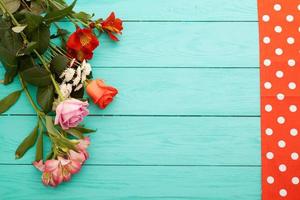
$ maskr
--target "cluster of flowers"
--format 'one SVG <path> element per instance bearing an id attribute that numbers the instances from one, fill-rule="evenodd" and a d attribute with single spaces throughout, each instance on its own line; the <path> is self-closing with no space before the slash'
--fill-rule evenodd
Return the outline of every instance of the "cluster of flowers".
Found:
<path id="1" fill-rule="evenodd" d="M 86 150 L 90 143 L 90 139 L 87 137 L 82 140 L 79 140 L 79 141 L 76 147 L 77 147 L 77 152 L 73 150 L 70 150 L 66 158 L 62 157 L 59 157 L 56 159 L 47 160 L 44 164 L 42 160 L 33 162 L 34 166 L 42 172 L 42 182 L 46 185 L 48 185 L 54 187 L 63 182 L 69 181 L 71 179 L 71 175 L 75 174 L 79 172 L 83 163 L 88 159 L 89 155 L 87 151 L 88 150 Z"/>
<path id="2" fill-rule="evenodd" d="M 54 187 L 62 183 L 70 180 L 72 175 L 78 173 L 89 156 L 87 149 L 90 144 L 90 138 L 83 134 L 94 132 L 94 130 L 86 128 L 81 124 L 89 112 L 89 102 L 84 97 L 84 92 L 101 109 L 105 109 L 113 100 L 118 93 L 118 89 L 107 85 L 100 79 L 92 79 L 92 66 L 87 62 L 93 58 L 94 51 L 100 44 L 98 38 L 95 33 L 106 33 L 112 41 L 119 41 L 117 35 L 123 33 L 122 19 L 116 18 L 113 11 L 106 19 L 92 20 L 92 16 L 84 12 L 77 13 L 73 10 L 76 0 L 69 7 L 64 0 L 59 1 L 53 0 L 30 1 L 8 0 L 0 0 L 0 20 L 1 30 L 0 35 L 10 35 L 10 41 L 0 40 L 0 47 L 7 47 L 0 52 L 0 59 L 6 71 L 4 84 L 10 84 L 17 74 L 23 89 L 12 93 L 0 101 L 0 114 L 6 111 L 18 100 L 21 92 L 25 93 L 37 115 L 38 123 L 34 129 L 22 142 L 16 150 L 16 159 L 21 158 L 29 148 L 36 144 L 36 158 L 33 165 L 42 172 L 42 181 L 45 185 Z M 70 34 L 56 23 L 64 17 L 75 25 L 76 30 Z M 46 159 L 43 155 L 43 135 L 50 139 L 51 149 Z M 26 85 L 31 84 L 37 87 L 37 105 L 33 99 Z M 52 22 L 58 30 L 56 34 L 50 34 Z M 51 39 L 61 38 L 61 46 Z M 34 36 L 38 30 L 41 34 L 38 39 Z M 8 53 L 2 54 L 7 49 L 12 57 L 7 57 Z M 40 11 L 35 13 L 37 5 Z M 15 6 L 8 6 L 7 2 Z M 54 119 L 50 113 L 55 115 Z M 17 44 L 12 47 L 12 43 Z"/>
<path id="3" fill-rule="evenodd" d="M 83 29 L 77 27 L 77 29 L 69 38 L 67 42 L 67 52 L 69 57 L 73 58 L 68 67 L 60 74 L 59 78 L 62 80 L 59 86 L 64 99 L 56 107 L 53 103 L 53 109 L 56 113 L 55 120 L 55 125 L 60 125 L 62 129 L 66 130 L 70 128 L 77 127 L 89 113 L 88 107 L 89 105 L 87 101 L 78 100 L 74 98 L 70 98 L 73 91 L 77 91 L 86 85 L 86 92 L 92 99 L 94 103 L 102 109 L 106 108 L 108 104 L 112 102 L 114 96 L 118 94 L 118 90 L 116 88 L 106 85 L 103 80 L 87 80 L 92 70 L 91 66 L 87 61 L 93 58 L 93 51 L 99 46 L 99 40 L 93 33 L 92 28 L 99 27 L 106 31 L 112 40 L 118 41 L 118 38 L 113 34 L 120 34 L 122 29 L 123 29 L 121 20 L 115 18 L 115 14 L 111 12 L 111 15 L 104 21 L 98 24 L 94 22 L 90 23 L 90 27 Z M 69 181 L 72 174 L 79 172 L 83 163 L 87 160 L 89 155 L 86 149 L 91 142 L 87 136 L 83 140 L 79 140 L 76 146 L 77 151 L 71 150 L 66 154 L 66 158 L 58 156 L 56 159 L 47 160 L 44 165 L 41 160 L 34 162 L 34 166 L 42 172 L 42 180 L 45 185 L 56 186 L 64 181 Z M 78 66 L 74 63 L 82 61 Z M 59 98 L 54 101 L 59 103 Z"/>

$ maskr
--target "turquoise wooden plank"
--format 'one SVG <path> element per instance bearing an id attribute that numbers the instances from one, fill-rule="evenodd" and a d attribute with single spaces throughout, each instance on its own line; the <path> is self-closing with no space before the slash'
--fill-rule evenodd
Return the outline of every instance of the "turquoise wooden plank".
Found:
<path id="1" fill-rule="evenodd" d="M 206 21 L 211 20 L 213 21 L 218 20 L 224 21 L 225 20 L 233 21 L 240 20 L 257 20 L 257 6 L 255 0 L 233 0 L 229 1 L 225 0 L 188 0 L 190 1 L 182 0 L 142 0 L 144 1 L 136 0 L 102 0 L 102 2 L 85 0 L 81 0 L 77 2 L 76 10 L 83 10 L 95 13 L 96 17 L 106 17 L 111 11 L 115 11 L 117 15 L 126 20 L 202 20 Z"/>
<path id="2" fill-rule="evenodd" d="M 95 52 L 93 60 L 91 62 L 94 67 L 232 67 L 258 67 L 258 23 L 241 22 L 227 23 L 221 22 L 211 23 L 205 22 L 199 23 L 183 22 L 179 23 L 169 22 L 145 22 L 141 23 L 135 22 L 129 22 L 124 24 L 125 29 L 118 43 L 113 42 L 105 36 L 101 37 L 100 42 L 100 46 Z M 61 25 L 71 31 L 75 28 L 71 23 L 61 23 Z"/>
<path id="3" fill-rule="evenodd" d="M 94 70 L 94 77 L 102 78 L 119 89 L 119 95 L 112 104 L 104 111 L 99 110 L 94 104 L 90 108 L 91 114 L 96 114 L 101 115 L 105 114 L 122 115 L 259 115 L 259 69 L 209 69 L 205 68 L 173 69 L 169 68 L 157 69 L 149 68 L 139 69 L 129 68 L 115 69 L 111 68 L 107 69 L 100 69 L 98 68 Z M 8 111 L 9 114 L 32 114 L 33 110 L 23 94 L 19 102 Z M 7 86 L 0 85 L 0 98 L 6 95 L 14 89 L 20 89 L 17 79 L 11 86 Z M 3 69 L 1 68 L 0 76 L 3 76 Z"/>
<path id="4" fill-rule="evenodd" d="M 178 167 L 174 166 L 170 167 L 157 167 L 148 166 L 144 167 L 130 166 L 85 166 L 80 173 L 74 176 L 71 182 L 62 185 L 55 189 L 45 188 L 40 182 L 40 173 L 31 166 L 0 166 L 0 174 L 1 178 L 0 185 L 0 193 L 1 199 L 10 200 L 16 199 L 25 200 L 38 200 L 42 199 L 53 200 L 105 199 L 110 200 L 120 199 L 124 200 L 159 199 L 180 199 L 184 200 L 195 199 L 215 200 L 219 199 L 226 200 L 240 199 L 245 200 L 256 200 L 260 199 L 260 188 L 259 184 L 260 178 L 260 168 L 246 167 Z"/>
<path id="5" fill-rule="evenodd" d="M 260 165 L 260 145 L 259 118 L 231 118 L 218 118 L 214 117 L 210 118 L 197 117 L 193 118 L 185 117 L 95 117 L 88 117 L 85 124 L 89 127 L 97 129 L 97 132 L 90 135 L 92 144 L 89 150 L 91 156 L 87 163 L 92 164 L 106 164 L 159 165 Z M 2 116 L 0 119 L 0 126 L 1 130 L 0 139 L 0 163 L 30 164 L 34 158 L 35 150 L 30 151 L 20 160 L 14 160 L 14 153 L 16 148 L 23 139 L 35 126 L 36 118 L 34 117 L 15 116 L 7 117 Z M 49 148 L 49 144 L 45 151 L 46 155 Z M 12 124 L 18 124 L 18 126 L 12 126 Z M 45 140 L 45 145 L 49 142 Z"/>

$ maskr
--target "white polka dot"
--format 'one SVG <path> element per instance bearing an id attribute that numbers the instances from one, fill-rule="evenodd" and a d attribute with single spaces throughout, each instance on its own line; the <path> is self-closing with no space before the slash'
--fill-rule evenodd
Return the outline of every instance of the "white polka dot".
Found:
<path id="1" fill-rule="evenodd" d="M 276 11 L 280 11 L 281 9 L 281 5 L 279 4 L 275 4 L 274 7 L 275 12 Z"/>
<path id="2" fill-rule="evenodd" d="M 282 27 L 280 26 L 275 26 L 274 30 L 276 30 L 274 31 L 278 33 L 282 32 Z"/>
<path id="3" fill-rule="evenodd" d="M 265 59 L 264 62 L 265 67 L 266 66 L 270 66 L 271 64 L 271 60 L 269 59 Z"/>
<path id="4" fill-rule="evenodd" d="M 300 12 L 300 3 L 297 7 Z"/>
<path id="5" fill-rule="evenodd" d="M 278 145 L 280 148 L 284 148 L 286 145 L 285 141 L 284 140 L 280 140 L 279 142 L 278 140 Z"/>
<path id="6" fill-rule="evenodd" d="M 265 106 L 265 111 L 270 112 L 272 111 L 272 106 L 269 104 Z"/>
<path id="7" fill-rule="evenodd" d="M 266 155 L 267 159 L 273 159 L 274 158 L 274 154 L 272 152 L 268 152 Z"/>
<path id="8" fill-rule="evenodd" d="M 277 78 L 281 78 L 285 75 L 284 74 L 283 72 L 279 70 L 279 71 L 276 72 L 276 76 Z"/>
<path id="9" fill-rule="evenodd" d="M 266 82 L 265 81 L 264 86 L 266 89 L 271 89 L 272 88 L 272 84 L 270 82 Z"/>
<path id="10" fill-rule="evenodd" d="M 287 43 L 290 44 L 294 44 L 295 43 L 295 39 L 292 37 L 288 37 L 287 39 Z"/>
<path id="11" fill-rule="evenodd" d="M 285 189 L 281 189 L 279 192 L 280 196 L 283 197 L 287 196 L 287 190 Z"/>
<path id="12" fill-rule="evenodd" d="M 280 100 L 284 100 L 285 97 L 284 94 L 280 93 L 277 94 L 277 99 Z"/>
<path id="13" fill-rule="evenodd" d="M 288 61 L 288 65 L 291 67 L 295 66 L 296 62 L 294 59 L 289 59 Z"/>
<path id="14" fill-rule="evenodd" d="M 280 164 L 279 167 L 279 171 L 281 172 L 285 172 L 287 169 L 286 165 L 282 164 Z"/>
<path id="15" fill-rule="evenodd" d="M 298 153 L 294 152 L 291 154 L 292 161 L 293 160 L 298 160 L 299 156 Z"/>
<path id="16" fill-rule="evenodd" d="M 290 134 L 293 136 L 297 136 L 298 134 L 298 130 L 294 128 L 290 130 Z"/>
<path id="17" fill-rule="evenodd" d="M 297 177 L 293 177 L 291 182 L 295 185 L 299 184 L 299 178 Z"/>
<path id="18" fill-rule="evenodd" d="M 265 44 L 269 44 L 271 41 L 270 37 L 265 37 L 264 36 L 263 41 Z"/>
<path id="19" fill-rule="evenodd" d="M 300 32 L 300 27 L 298 27 L 298 32 Z"/>
<path id="20" fill-rule="evenodd" d="M 295 18 L 291 15 L 287 15 L 286 18 L 286 19 L 288 22 L 292 22 L 294 19 Z"/>
<path id="21" fill-rule="evenodd" d="M 273 130 L 271 128 L 267 128 L 265 131 L 265 134 L 269 136 L 273 134 Z"/>
<path id="22" fill-rule="evenodd" d="M 275 180 L 274 181 L 274 177 L 270 176 L 268 176 L 267 179 L 267 183 L 272 184 L 273 184 Z"/>
<path id="23" fill-rule="evenodd" d="M 264 22 L 268 22 L 270 20 L 270 16 L 268 15 L 263 15 L 262 19 Z"/>
<path id="24" fill-rule="evenodd" d="M 292 112 L 296 112 L 297 110 L 297 106 L 295 105 L 290 105 L 289 109 L 291 113 Z"/>
<path id="25" fill-rule="evenodd" d="M 283 50 L 280 48 L 276 48 L 275 50 L 275 54 L 278 55 L 282 55 L 283 54 Z"/>
<path id="26" fill-rule="evenodd" d="M 294 90 L 296 88 L 296 84 L 294 82 L 290 82 L 288 85 L 289 89 Z"/>
<path id="27" fill-rule="evenodd" d="M 284 124 L 285 122 L 285 118 L 282 116 L 281 116 L 277 118 L 277 122 L 280 124 Z"/>

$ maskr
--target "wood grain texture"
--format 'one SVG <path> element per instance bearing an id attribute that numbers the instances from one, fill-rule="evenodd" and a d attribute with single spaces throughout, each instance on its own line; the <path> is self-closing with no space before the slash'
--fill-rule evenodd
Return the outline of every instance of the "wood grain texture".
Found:
<path id="1" fill-rule="evenodd" d="M 96 68 L 93 73 L 94 77 L 102 78 L 119 89 L 119 93 L 115 101 L 106 109 L 102 111 L 93 104 L 90 108 L 91 114 L 105 115 L 259 115 L 259 69 L 228 69 L 224 70 L 214 69 L 172 69 L 168 68 L 160 69 L 136 69 L 132 68 L 128 69 L 100 69 Z M 6 112 L 9 114 L 33 114 L 33 110 L 31 107 L 23 93 L 19 102 Z M 20 88 L 16 81 L 11 85 L 6 87 L 0 84 L 0 98 L 8 94 L 11 90 Z M 0 73 L 3 77 L 3 68 Z"/>
<path id="2" fill-rule="evenodd" d="M 159 20 L 157 21 L 168 20 L 193 21 L 201 21 L 199 20 L 208 21 L 208 20 L 215 21 L 220 21 L 253 20 L 257 20 L 257 8 L 256 1 L 250 0 L 231 0 L 230 2 L 226 0 L 149 0 L 100 0 L 102 2 L 86 0 L 79 0 L 75 9 L 79 11 L 83 10 L 95 13 L 96 17 L 106 17 L 111 11 L 115 11 L 117 15 L 126 20 Z M 72 3 L 72 0 L 68 1 Z"/>
<path id="3" fill-rule="evenodd" d="M 56 189 L 46 188 L 40 182 L 40 173 L 31 166 L 0 166 L 1 187 L 0 194 L 1 199 L 6 200 L 10 199 L 27 200 L 39 200 L 43 199 L 52 200 L 68 200 L 99 199 L 112 200 L 116 199 L 129 200 L 154 199 L 159 200 L 163 199 L 172 200 L 178 199 L 187 200 L 196 199 L 215 200 L 219 199 L 226 200 L 240 199 L 247 200 L 256 200 L 260 199 L 260 188 L 258 183 L 260 180 L 260 168 L 244 168 L 228 167 L 155 167 L 149 166 L 145 167 L 125 166 L 85 166 L 79 174 L 75 175 L 70 183 L 62 185 Z"/>
<path id="4" fill-rule="evenodd" d="M 97 129 L 97 132 L 90 135 L 92 143 L 89 150 L 91 156 L 87 163 L 105 165 L 109 164 L 120 165 L 224 165 L 260 165 L 260 159 L 259 155 L 260 149 L 259 118 L 238 118 L 234 117 L 218 118 L 214 117 L 210 118 L 196 117 L 193 118 L 185 117 L 102 117 L 93 116 L 86 119 L 86 126 L 92 128 Z M 0 164 L 7 164 L 11 163 L 20 164 L 30 164 L 34 158 L 35 148 L 29 152 L 20 160 L 14 160 L 14 153 L 16 148 L 26 135 L 32 130 L 36 122 L 36 117 L 29 117 L 15 116 L 7 117 L 1 116 L 0 121 L 2 132 L 0 135 L 0 150 L 1 154 L 6 156 L 0 156 Z M 48 153 L 49 145 L 45 149 L 45 155 Z M 12 124 L 19 124 L 14 128 L 10 128 Z"/>
<path id="5" fill-rule="evenodd" d="M 145 22 L 141 23 L 137 22 L 128 22 L 124 24 L 125 30 L 120 38 L 120 42 L 113 42 L 104 34 L 100 39 L 100 47 L 96 49 L 94 58 L 90 61 L 93 67 L 231 67 L 258 67 L 258 26 L 257 22 L 213 22 L 215 23 L 203 22 L 199 23 L 185 22 L 176 23 L 172 22 Z M 75 27 L 69 23 L 61 23 L 61 26 L 70 30 L 75 30 Z"/>
<path id="6" fill-rule="evenodd" d="M 90 106 L 91 115 L 85 121 L 86 126 L 97 129 L 97 133 L 91 134 L 92 143 L 89 150 L 91 156 L 80 173 L 74 176 L 72 181 L 55 189 L 43 187 L 40 180 L 40 173 L 30 165 L 34 152 L 32 148 L 22 160 L 13 160 L 16 147 L 33 127 L 35 122 L 35 115 L 23 93 L 19 102 L 0 118 L 0 199 L 7 200 L 72 200 L 86 199 L 131 200 L 151 199 L 160 200 L 178 199 L 187 200 L 197 199 L 214 200 L 260 200 L 260 152 L 258 31 L 256 1 L 252 0 L 142 0 L 103 0 L 99 1 L 79 0 L 75 9 L 96 13 L 96 17 L 105 17 L 112 11 L 125 20 L 125 29 L 118 43 L 111 42 L 106 36 L 100 38 L 100 44 L 91 63 L 94 69 L 94 77 L 102 78 L 108 83 L 118 88 L 120 93 L 112 104 L 104 111 L 100 110 L 94 105 Z M 6 88 L 0 83 L 0 98 L 20 87 L 17 80 Z M 63 22 L 59 24 L 72 32 L 75 28 L 69 23 Z M 3 67 L 0 67 L 0 78 L 4 75 Z M 49 149 L 49 142 L 45 138 L 45 147 Z M 36 91 L 30 86 L 31 93 Z"/>

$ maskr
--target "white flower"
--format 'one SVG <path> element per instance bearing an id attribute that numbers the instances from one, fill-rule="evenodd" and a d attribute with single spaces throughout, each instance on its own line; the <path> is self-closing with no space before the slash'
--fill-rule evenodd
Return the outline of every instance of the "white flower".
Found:
<path id="1" fill-rule="evenodd" d="M 82 72 L 81 82 L 84 83 L 86 80 L 87 74 L 86 76 L 85 71 Z"/>
<path id="2" fill-rule="evenodd" d="M 91 71 L 91 65 L 84 60 L 82 63 L 81 67 L 82 71 L 86 76 L 90 75 Z"/>
<path id="3" fill-rule="evenodd" d="M 83 84 L 80 84 L 73 90 L 76 91 L 80 90 L 83 86 Z"/>
<path id="4" fill-rule="evenodd" d="M 72 91 L 72 84 L 70 84 L 62 83 L 60 86 L 60 90 L 64 98 L 68 98 L 70 95 Z"/>
<path id="5" fill-rule="evenodd" d="M 77 86 L 81 81 L 81 69 L 79 66 L 76 71 L 77 75 L 75 79 L 73 81 L 73 86 Z"/>
<path id="6" fill-rule="evenodd" d="M 76 60 L 74 57 L 70 63 L 69 67 L 72 67 L 74 64 Z"/>
<path id="7" fill-rule="evenodd" d="M 67 82 L 68 82 L 73 79 L 75 72 L 76 71 L 72 68 L 67 68 L 65 71 L 65 77 L 64 81 Z"/>

